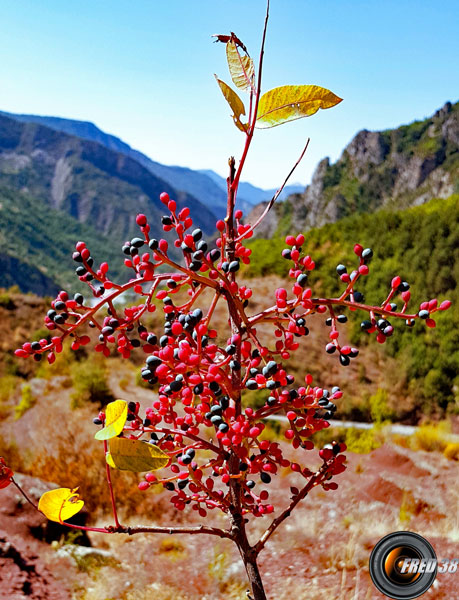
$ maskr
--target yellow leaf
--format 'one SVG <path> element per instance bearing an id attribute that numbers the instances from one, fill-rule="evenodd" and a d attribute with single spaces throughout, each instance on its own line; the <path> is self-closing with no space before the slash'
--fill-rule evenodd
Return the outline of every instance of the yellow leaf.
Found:
<path id="1" fill-rule="evenodd" d="M 296 86 L 290 85 L 275 88 L 262 95 L 259 101 L 256 126 L 259 128 L 270 128 L 297 119 L 313 115 L 320 109 L 326 109 L 334 106 L 343 100 L 327 89 L 313 85 L 300 85 Z"/>
<path id="2" fill-rule="evenodd" d="M 237 87 L 242 90 L 247 91 L 254 88 L 254 68 L 253 61 L 248 55 L 241 56 L 234 41 L 231 40 L 227 42 L 226 47 L 227 61 L 232 80 Z"/>
<path id="3" fill-rule="evenodd" d="M 128 404 L 123 400 L 117 400 L 108 404 L 105 411 L 106 418 L 105 421 L 105 427 L 97 432 L 94 437 L 98 440 L 106 440 L 118 436 L 122 431 L 126 422 L 127 418 Z"/>
<path id="4" fill-rule="evenodd" d="M 151 470 L 157 470 L 163 468 L 169 461 L 169 456 L 159 448 L 153 445 L 143 441 L 131 439 L 115 437 L 109 441 L 109 453 L 106 458 L 108 464 L 120 470 L 127 470 L 135 472 L 141 472 Z"/>
<path id="5" fill-rule="evenodd" d="M 243 103 L 239 96 L 224 82 L 215 75 L 218 84 L 224 96 L 233 112 L 232 116 L 235 124 L 241 131 L 247 131 L 247 124 L 243 124 L 240 120 L 241 115 L 245 115 L 245 108 Z"/>
<path id="6" fill-rule="evenodd" d="M 67 488 L 60 488 L 43 493 L 39 501 L 38 508 L 49 520 L 61 523 L 70 518 L 81 510 L 84 504 L 84 501 L 79 499 L 78 488 L 72 490 Z"/>

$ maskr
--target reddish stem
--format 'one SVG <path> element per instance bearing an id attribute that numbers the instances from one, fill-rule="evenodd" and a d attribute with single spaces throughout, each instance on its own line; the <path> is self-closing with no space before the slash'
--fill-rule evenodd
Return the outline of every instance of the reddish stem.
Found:
<path id="1" fill-rule="evenodd" d="M 119 523 L 117 514 L 116 505 L 113 488 L 111 478 L 110 467 L 105 459 L 106 472 L 106 476 L 110 494 L 112 509 L 113 514 L 116 528 L 120 528 L 120 523 Z M 104 452 L 105 458 L 108 451 L 108 444 L 107 440 L 104 440 Z"/>

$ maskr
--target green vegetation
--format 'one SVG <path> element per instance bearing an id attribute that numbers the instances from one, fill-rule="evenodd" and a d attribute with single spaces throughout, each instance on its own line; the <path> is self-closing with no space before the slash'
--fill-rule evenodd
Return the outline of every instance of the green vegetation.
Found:
<path id="1" fill-rule="evenodd" d="M 62 353 L 56 354 L 56 361 L 51 365 L 46 361 L 41 361 L 35 374 L 35 377 L 49 380 L 57 376 L 65 376 L 68 380 L 68 385 L 71 385 L 71 381 L 70 377 L 72 373 L 72 370 L 77 359 L 82 359 L 86 357 L 86 352 L 83 348 L 77 351 L 72 351 L 69 345 L 63 345 Z"/>
<path id="2" fill-rule="evenodd" d="M 75 266 L 71 257 L 76 241 L 83 238 L 91 250 L 96 261 L 108 260 L 114 277 L 122 271 L 123 257 L 119 247 L 108 242 L 108 238 L 88 225 L 82 224 L 65 213 L 52 209 L 43 200 L 39 200 L 23 193 L 1 186 L 0 191 L 0 236 L 2 259 L 4 266 L 2 274 L 2 284 L 6 286 L 17 283 L 23 292 L 32 291 L 42 295 L 46 293 L 55 293 L 59 287 L 72 290 L 83 289 L 87 293 L 87 287 L 82 285 L 74 273 Z M 4 305 L 11 301 L 11 293 L 5 292 L 0 295 L 0 304 Z"/>
<path id="3" fill-rule="evenodd" d="M 310 274 L 310 284 L 316 296 L 323 294 L 338 294 L 342 287 L 334 269 L 340 261 L 351 269 L 357 263 L 353 248 L 355 241 L 373 248 L 375 256 L 370 266 L 370 275 L 359 282 L 357 289 L 364 293 L 367 302 L 378 304 L 383 300 L 389 288 L 392 277 L 397 274 L 410 283 L 412 295 L 411 310 L 416 312 L 420 302 L 430 298 L 450 299 L 454 306 L 439 317 L 435 331 L 427 329 L 424 323 L 417 322 L 414 328 L 407 328 L 402 321 L 394 319 L 395 333 L 383 347 L 385 352 L 397 359 L 401 378 L 408 381 L 406 392 L 416 398 L 416 405 L 426 413 L 457 411 L 459 399 L 459 312 L 457 308 L 459 301 L 459 195 L 453 195 L 447 200 L 435 199 L 421 206 L 396 212 L 382 211 L 372 214 L 356 215 L 308 232 L 305 247 L 316 263 L 316 270 Z M 290 262 L 279 259 L 284 243 L 282 238 L 268 240 L 255 240 L 250 243 L 253 259 L 251 269 L 246 275 L 259 276 L 274 273 L 287 277 Z M 362 347 L 367 343 L 367 335 L 360 331 L 361 314 L 349 312 L 352 342 Z"/>
<path id="4" fill-rule="evenodd" d="M 72 408 L 77 408 L 87 402 L 106 404 L 114 399 L 108 383 L 108 376 L 104 358 L 100 355 L 93 355 L 87 359 L 78 363 L 74 363 L 71 373 L 73 387 L 72 400 Z"/>
<path id="5" fill-rule="evenodd" d="M 15 420 L 19 419 L 30 409 L 35 405 L 37 399 L 34 396 L 30 384 L 23 384 L 21 392 L 21 399 L 19 403 L 15 408 Z"/>
<path id="6" fill-rule="evenodd" d="M 9 291 L 5 290 L 5 291 L 0 292 L 0 306 L 1 306 L 7 309 L 11 309 L 15 307 L 14 302 Z"/>
<path id="7" fill-rule="evenodd" d="M 13 393 L 18 383 L 19 379 L 16 376 L 8 374 L 0 378 L 0 405 L 8 401 Z"/>
<path id="8" fill-rule="evenodd" d="M 19 378 L 12 374 L 6 374 L 0 378 L 0 419 L 6 418 L 9 414 L 11 410 L 10 404 L 9 402 L 19 382 Z"/>
<path id="9" fill-rule="evenodd" d="M 385 438 L 380 426 L 376 425 L 370 429 L 362 430 L 351 428 L 346 430 L 345 438 L 344 440 L 347 446 L 348 451 L 360 454 L 366 454 L 379 447 L 384 443 Z"/>
<path id="10" fill-rule="evenodd" d="M 369 398 L 371 419 L 374 423 L 378 424 L 382 424 L 386 421 L 391 421 L 393 417 L 393 412 L 389 409 L 388 404 L 388 393 L 386 389 L 378 388 L 377 392 Z"/>

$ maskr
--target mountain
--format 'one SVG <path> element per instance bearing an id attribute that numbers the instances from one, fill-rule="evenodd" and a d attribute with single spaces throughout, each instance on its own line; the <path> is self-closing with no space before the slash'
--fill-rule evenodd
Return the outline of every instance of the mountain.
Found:
<path id="1" fill-rule="evenodd" d="M 195 170 L 178 166 L 167 166 L 152 160 L 144 154 L 134 149 L 117 137 L 106 133 L 90 122 L 54 117 L 25 114 L 14 114 L 0 111 L 1 115 L 26 123 L 36 123 L 87 140 L 96 142 L 115 152 L 123 153 L 138 162 L 157 177 L 166 182 L 175 189 L 186 192 L 198 199 L 213 212 L 216 217 L 221 218 L 225 216 L 227 199 L 226 188 L 226 179 L 210 170 Z M 247 214 L 257 203 L 270 199 L 276 190 L 264 190 L 242 181 L 239 188 L 238 205 Z M 304 191 L 304 185 L 295 184 L 287 187 L 281 196 L 282 200 L 289 194 Z"/>
<path id="2" fill-rule="evenodd" d="M 329 223 L 355 213 L 372 212 L 384 207 L 390 209 L 404 208 L 424 203 L 434 197 L 446 198 L 459 189 L 459 103 L 453 104 L 449 102 L 429 118 L 396 128 L 378 132 L 360 131 L 345 149 L 338 161 L 332 164 L 326 157 L 317 166 L 310 184 L 302 194 L 296 194 L 274 208 L 257 230 L 257 237 L 269 237 L 276 233 L 282 234 L 288 231 L 292 223 L 300 230 Z M 267 204 L 263 204 L 256 207 L 248 219 L 254 220 Z"/>
<path id="3" fill-rule="evenodd" d="M 166 211 L 158 196 L 164 191 L 176 199 L 179 207 L 190 206 L 196 225 L 211 235 L 215 229 L 215 217 L 211 211 L 192 196 L 176 190 L 127 155 L 107 148 L 99 143 L 82 139 L 36 123 L 23 122 L 0 115 L 0 234 L 2 258 L 0 272 L 0 286 L 4 287 L 17 283 L 23 291 L 52 294 L 57 285 L 78 287 L 78 281 L 72 274 L 74 266 L 71 256 L 76 240 L 83 239 L 100 251 L 95 258 L 101 260 L 110 257 L 117 273 L 122 266 L 121 244 L 139 233 L 134 216 L 139 212 L 144 212 L 150 221 L 152 237 L 162 237 L 161 217 Z"/>
<path id="4" fill-rule="evenodd" d="M 24 123 L 35 123 L 89 141 L 96 142 L 108 149 L 124 155 L 132 159 L 141 165 L 157 178 L 167 183 L 175 190 L 184 192 L 198 199 L 203 199 L 202 203 L 217 217 L 223 216 L 226 212 L 226 193 L 207 176 L 187 168 L 172 166 L 166 166 L 151 160 L 149 157 L 134 149 L 117 137 L 104 132 L 90 122 L 62 118 L 34 115 L 9 113 L 0 111 L 0 115 Z"/>
<path id="5" fill-rule="evenodd" d="M 215 226 L 213 213 L 193 197 L 177 190 L 155 176 L 136 161 L 124 154 L 110 150 L 98 143 L 81 139 L 35 123 L 24 123 L 0 115 L 0 183 L 12 189 L 26 192 L 33 197 L 44 200 L 53 208 L 63 211 L 84 223 L 89 222 L 98 230 L 105 234 L 109 233 L 119 239 L 126 239 L 136 233 L 135 214 L 143 210 L 149 217 L 154 235 L 161 233 L 160 218 L 165 209 L 158 196 L 164 191 L 175 198 L 179 207 L 187 205 L 197 217 L 197 224 L 208 233 L 213 232 Z"/>

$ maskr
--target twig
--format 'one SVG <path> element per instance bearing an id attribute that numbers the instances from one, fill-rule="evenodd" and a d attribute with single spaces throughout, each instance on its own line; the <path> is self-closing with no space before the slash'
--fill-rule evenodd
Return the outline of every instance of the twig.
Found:
<path id="1" fill-rule="evenodd" d="M 20 486 L 14 479 L 15 478 L 11 477 L 11 481 L 16 487 L 23 496 L 27 501 L 29 503 L 37 510 L 38 510 L 38 506 L 34 503 Z"/>
<path id="2" fill-rule="evenodd" d="M 290 504 L 278 517 L 273 520 L 271 524 L 261 537 L 254 547 L 254 551 L 258 554 L 264 547 L 268 539 L 285 519 L 289 517 L 292 511 L 299 502 L 306 497 L 310 490 L 317 484 L 324 473 L 327 467 L 325 464 L 320 470 L 313 475 L 305 486 L 295 497 Z"/>
<path id="3" fill-rule="evenodd" d="M 337 298 L 311 298 L 310 301 L 315 307 L 320 305 L 327 306 L 337 305 L 350 307 L 368 312 L 373 312 L 378 315 L 390 317 L 394 318 L 413 319 L 419 318 L 418 313 L 409 314 L 393 311 L 377 306 L 373 306 L 361 303 L 344 300 Z M 274 305 L 255 315 L 249 318 L 250 327 L 254 326 L 258 323 L 270 320 L 279 321 L 289 321 L 287 317 L 282 317 L 275 313 L 284 313 L 291 309 L 296 302 L 296 300 L 287 301 L 287 307 L 280 309 Z M 273 317 L 270 315 L 276 315 Z"/>
<path id="4" fill-rule="evenodd" d="M 247 237 L 248 234 L 254 230 L 265 217 L 272 207 L 279 196 L 282 192 L 284 188 L 291 176 L 298 166 L 303 158 L 307 150 L 310 141 L 309 137 L 304 148 L 300 156 L 285 179 L 282 185 L 276 192 L 261 215 L 253 225 L 240 236 L 236 239 L 236 243 L 237 242 Z"/>
<path id="5" fill-rule="evenodd" d="M 242 156 L 236 173 L 231 183 L 231 186 L 234 193 L 234 200 L 236 199 L 237 191 L 242 170 L 244 166 L 247 154 L 253 137 L 257 115 L 258 105 L 261 93 L 262 69 L 263 64 L 264 50 L 269 14 L 269 8 L 270 4 L 268 0 L 264 24 L 263 33 L 258 66 L 258 78 L 252 120 L 246 139 L 246 141 Z"/>

